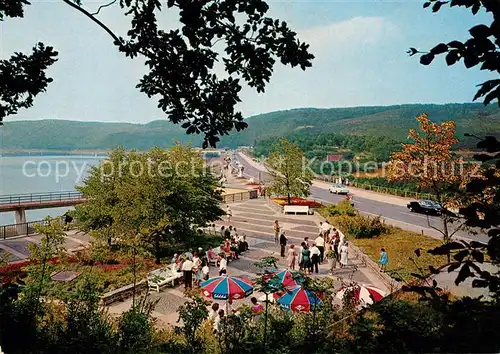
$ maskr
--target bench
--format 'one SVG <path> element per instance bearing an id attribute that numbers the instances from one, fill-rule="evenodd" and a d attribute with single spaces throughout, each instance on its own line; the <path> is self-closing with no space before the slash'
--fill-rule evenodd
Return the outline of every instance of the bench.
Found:
<path id="1" fill-rule="evenodd" d="M 309 206 L 305 206 L 289 205 L 285 205 L 283 209 L 284 214 L 287 214 L 291 213 L 296 214 L 309 214 Z"/>
<path id="2" fill-rule="evenodd" d="M 175 286 L 175 281 L 183 277 L 182 272 L 173 271 L 171 266 L 166 266 L 168 267 L 155 270 L 149 273 L 147 280 L 148 284 L 148 288 L 155 290 L 159 292 L 161 287 L 169 283 Z"/>

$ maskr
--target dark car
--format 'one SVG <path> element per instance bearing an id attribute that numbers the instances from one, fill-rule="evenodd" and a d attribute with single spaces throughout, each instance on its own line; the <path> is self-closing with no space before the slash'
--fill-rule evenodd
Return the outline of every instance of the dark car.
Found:
<path id="1" fill-rule="evenodd" d="M 441 215 L 442 211 L 442 208 L 440 204 L 434 201 L 430 200 L 420 200 L 418 201 L 414 201 L 407 204 L 407 208 L 412 212 L 414 212 L 431 215 Z"/>

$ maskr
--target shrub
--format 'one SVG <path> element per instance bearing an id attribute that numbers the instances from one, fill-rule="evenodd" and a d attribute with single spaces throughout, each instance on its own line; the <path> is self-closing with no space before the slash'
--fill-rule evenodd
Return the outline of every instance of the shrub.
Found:
<path id="1" fill-rule="evenodd" d="M 364 238 L 370 238 L 374 237 L 379 236 L 387 231 L 387 227 L 383 224 L 379 216 L 372 218 L 359 215 L 351 216 L 345 215 L 336 218 L 336 222 L 342 230 L 344 230 L 349 235 L 357 239 Z"/>
<path id="2" fill-rule="evenodd" d="M 320 214 L 324 216 L 324 217 L 337 216 L 343 215 L 354 216 L 357 214 L 357 210 L 352 206 L 351 202 L 350 202 L 346 200 L 342 201 L 337 204 L 331 204 L 322 208 L 320 212 Z"/>

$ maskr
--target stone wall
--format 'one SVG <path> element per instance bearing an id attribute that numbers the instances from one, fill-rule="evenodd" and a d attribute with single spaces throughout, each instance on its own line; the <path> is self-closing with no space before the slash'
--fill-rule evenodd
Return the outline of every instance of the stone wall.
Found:
<path id="1" fill-rule="evenodd" d="M 241 192 L 224 195 L 223 196 L 223 203 L 228 204 L 228 203 L 239 202 L 245 201 L 250 199 L 254 199 L 258 198 L 258 191 L 256 190 L 247 190 Z"/>
<path id="2" fill-rule="evenodd" d="M 133 296 L 134 288 L 134 284 L 130 284 L 125 286 L 106 293 L 101 296 L 101 305 L 106 306 L 119 301 L 123 301 Z M 142 280 L 136 283 L 135 289 L 136 295 L 142 294 L 148 290 L 147 280 Z"/>

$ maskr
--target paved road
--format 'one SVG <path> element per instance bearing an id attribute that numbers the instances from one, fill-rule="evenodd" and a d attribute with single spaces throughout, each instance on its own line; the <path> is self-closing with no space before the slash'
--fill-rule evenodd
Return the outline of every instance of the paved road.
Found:
<path id="1" fill-rule="evenodd" d="M 368 215 L 380 215 L 389 223 L 407 230 L 418 232 L 423 232 L 427 235 L 438 238 L 442 237 L 441 233 L 432 227 L 442 230 L 442 218 L 412 213 L 406 207 L 366 198 L 357 197 L 354 194 L 355 207 L 361 212 Z M 346 198 L 345 197 L 329 193 L 327 189 L 316 186 L 311 187 L 311 197 L 316 200 L 328 203 L 336 203 Z M 240 162 L 244 167 L 244 172 L 247 176 L 259 179 L 259 171 L 261 180 L 265 181 L 271 179 L 268 174 L 252 166 L 238 153 L 238 158 Z M 456 236 L 461 238 L 478 240 L 484 242 L 488 242 L 488 236 L 483 233 L 476 235 L 472 235 L 463 231 L 457 231 Z"/>

